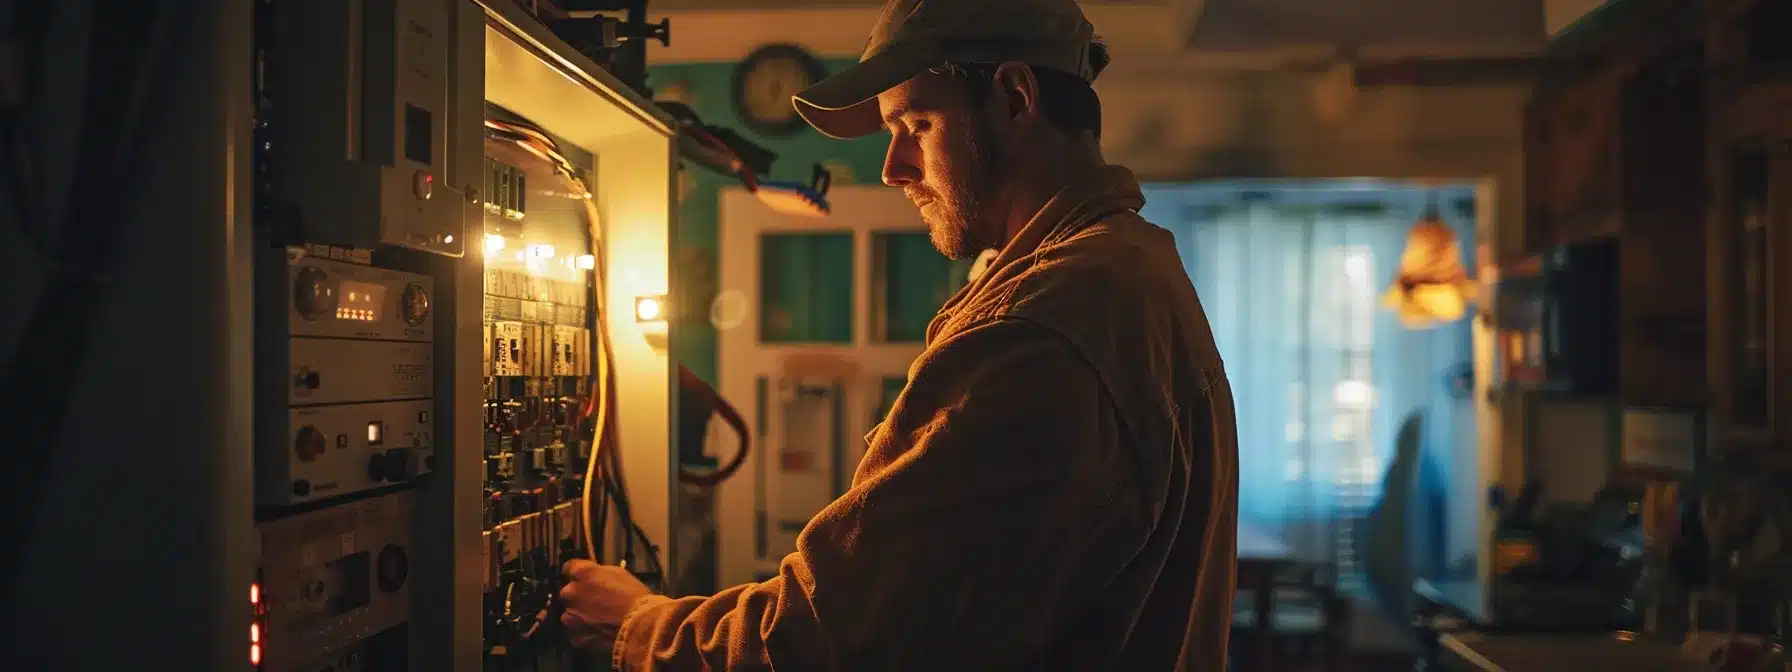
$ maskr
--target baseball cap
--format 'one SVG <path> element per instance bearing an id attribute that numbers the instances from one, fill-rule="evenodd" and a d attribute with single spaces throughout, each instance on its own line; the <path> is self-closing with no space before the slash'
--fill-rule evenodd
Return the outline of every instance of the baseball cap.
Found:
<path id="1" fill-rule="evenodd" d="M 883 127 L 875 97 L 917 75 L 950 62 L 971 63 L 1023 62 L 1031 66 L 1058 70 L 1092 82 L 1098 73 L 1092 61 L 1094 30 L 1075 0 L 889 0 L 883 7 L 859 63 L 826 78 L 792 98 L 797 112 L 818 131 L 833 138 L 847 139 L 870 135 Z"/>

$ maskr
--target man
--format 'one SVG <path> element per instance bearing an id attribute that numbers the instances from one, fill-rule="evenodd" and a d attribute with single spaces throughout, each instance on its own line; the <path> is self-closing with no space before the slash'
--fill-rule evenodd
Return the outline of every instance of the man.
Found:
<path id="1" fill-rule="evenodd" d="M 1206 319 L 1168 233 L 1140 219 L 1141 189 L 1127 169 L 1104 164 L 1098 148 L 1099 106 L 1090 84 L 1108 58 L 1074 0 L 893 0 L 885 6 L 862 62 L 797 96 L 797 108 L 817 130 L 840 139 L 890 131 L 883 178 L 915 201 L 939 251 L 956 259 L 999 248 L 986 270 L 938 311 L 906 388 L 873 433 L 849 491 L 811 520 L 775 578 L 702 597 L 655 596 L 621 568 L 569 562 L 564 619 L 581 647 L 610 651 L 619 670 L 1112 670 L 1216 672 L 1224 668 L 1235 564 L 1236 444 L 1232 398 Z"/>

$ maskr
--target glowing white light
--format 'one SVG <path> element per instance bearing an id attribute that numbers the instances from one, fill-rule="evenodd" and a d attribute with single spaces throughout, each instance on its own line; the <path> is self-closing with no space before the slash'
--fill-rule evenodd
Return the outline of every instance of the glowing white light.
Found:
<path id="1" fill-rule="evenodd" d="M 1359 409 L 1365 409 L 1373 406 L 1375 399 L 1375 391 L 1373 386 L 1366 382 L 1360 380 L 1348 379 L 1339 382 L 1334 390 L 1334 401 L 1340 408 Z"/>
<path id="2" fill-rule="evenodd" d="M 662 315 L 662 307 L 659 299 L 651 297 L 640 297 L 636 303 L 637 321 L 650 322 L 660 320 Z"/>

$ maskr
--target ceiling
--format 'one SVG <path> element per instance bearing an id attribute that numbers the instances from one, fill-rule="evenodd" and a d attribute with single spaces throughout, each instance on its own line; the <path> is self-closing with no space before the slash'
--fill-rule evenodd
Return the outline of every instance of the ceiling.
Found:
<path id="1" fill-rule="evenodd" d="M 1153 6 L 1163 9 L 1164 29 L 1180 23 L 1182 30 L 1165 30 L 1165 37 L 1179 32 L 1185 48 L 1200 52 L 1279 52 L 1295 49 L 1347 49 L 1385 54 L 1444 55 L 1533 52 L 1541 47 L 1558 26 L 1559 4 L 1596 6 L 1605 0 L 1080 0 L 1083 6 L 1151 11 Z M 650 13 L 783 12 L 794 10 L 875 10 L 884 0 L 649 0 Z M 1546 5 L 1551 18 L 1546 21 Z"/>
<path id="2" fill-rule="evenodd" d="M 741 11 L 758 9 L 777 10 L 802 8 L 813 9 L 862 8 L 882 6 L 886 0 L 649 0 L 649 12 L 716 11 Z M 1176 0 L 1078 0 L 1082 5 L 1166 5 Z"/>
<path id="3" fill-rule="evenodd" d="M 1186 30 L 1191 48 L 1206 51 L 1265 51 L 1322 46 L 1425 51 L 1522 51 L 1540 48 L 1546 40 L 1544 0 L 1170 0 L 1191 23 Z"/>

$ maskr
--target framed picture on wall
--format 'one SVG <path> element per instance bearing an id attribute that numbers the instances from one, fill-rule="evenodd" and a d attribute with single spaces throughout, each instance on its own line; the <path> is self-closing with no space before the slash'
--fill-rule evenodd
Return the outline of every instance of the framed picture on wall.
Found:
<path id="1" fill-rule="evenodd" d="M 1627 469 L 1686 474 L 1695 473 L 1703 457 L 1706 431 L 1703 413 L 1698 409 L 1631 406 L 1623 410 L 1619 460 L 1620 466 Z"/>

